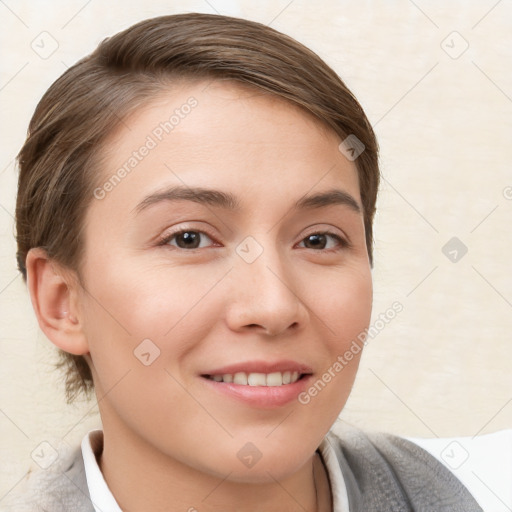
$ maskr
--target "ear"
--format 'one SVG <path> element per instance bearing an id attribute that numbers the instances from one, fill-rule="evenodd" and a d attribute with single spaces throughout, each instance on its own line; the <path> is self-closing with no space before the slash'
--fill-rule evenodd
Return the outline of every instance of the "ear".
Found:
<path id="1" fill-rule="evenodd" d="M 75 273 L 51 260 L 42 248 L 34 248 L 29 251 L 26 258 L 27 278 L 27 283 L 33 307 L 40 327 L 49 340 L 65 352 L 77 355 L 83 355 L 89 352 L 88 344 L 82 327 L 79 306 L 79 283 Z"/>

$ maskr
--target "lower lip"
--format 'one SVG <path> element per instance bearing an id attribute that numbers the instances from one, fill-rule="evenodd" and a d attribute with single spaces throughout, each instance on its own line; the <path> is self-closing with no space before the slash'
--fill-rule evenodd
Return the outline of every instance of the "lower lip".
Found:
<path id="1" fill-rule="evenodd" d="M 305 375 L 296 382 L 279 386 L 256 386 L 242 385 L 231 383 L 219 382 L 203 377 L 200 378 L 212 389 L 219 393 L 227 395 L 252 406 L 271 409 L 283 406 L 297 398 L 297 396 L 307 388 L 313 375 Z"/>

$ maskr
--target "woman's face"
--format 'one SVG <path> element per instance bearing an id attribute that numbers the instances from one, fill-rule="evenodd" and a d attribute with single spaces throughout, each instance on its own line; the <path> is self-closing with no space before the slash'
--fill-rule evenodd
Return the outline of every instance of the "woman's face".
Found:
<path id="1" fill-rule="evenodd" d="M 227 82 L 185 84 L 161 95 L 130 118 L 109 141 L 101 182 L 86 216 L 81 319 L 87 337 L 106 441 L 114 436 L 195 469 L 239 481 L 259 481 L 291 475 L 309 459 L 343 407 L 354 381 L 360 353 L 342 365 L 340 359 L 370 322 L 372 286 L 356 166 L 337 149 L 341 140 L 308 114 L 277 98 Z"/>

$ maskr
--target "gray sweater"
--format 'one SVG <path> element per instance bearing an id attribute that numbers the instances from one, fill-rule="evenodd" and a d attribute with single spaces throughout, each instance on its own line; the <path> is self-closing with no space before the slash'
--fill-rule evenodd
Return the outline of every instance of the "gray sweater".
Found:
<path id="1" fill-rule="evenodd" d="M 349 427 L 345 427 L 340 436 L 330 431 L 326 437 L 336 453 L 347 489 L 350 512 L 484 512 L 469 492 L 452 473 L 427 452 L 408 440 L 387 434 L 377 433 L 368 433 Z M 16 497 L 10 497 L 10 508 L 0 508 L 5 512 L 94 512 L 87 485 L 81 449 L 77 449 L 70 458 L 52 466 L 47 471 L 39 471 L 30 477 L 24 490 Z M 168 511 L 173 511 L 171 503 Z"/>

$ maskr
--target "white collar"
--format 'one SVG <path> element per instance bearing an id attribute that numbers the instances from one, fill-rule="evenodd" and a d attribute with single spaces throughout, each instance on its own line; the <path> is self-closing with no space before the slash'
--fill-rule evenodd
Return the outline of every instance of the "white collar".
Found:
<path id="1" fill-rule="evenodd" d="M 97 462 L 96 455 L 101 454 L 103 447 L 103 434 L 102 430 L 92 430 L 82 440 L 81 446 L 85 469 L 86 476 L 90 497 L 96 512 L 122 512 L 122 511 L 107 485 Z"/>
<path id="2" fill-rule="evenodd" d="M 102 453 L 103 445 L 103 432 L 100 430 L 91 430 L 83 439 L 81 445 L 87 482 L 91 500 L 94 506 L 96 512 L 122 512 L 106 483 L 97 462 L 96 456 Z M 319 447 L 319 449 L 324 461 L 330 483 L 333 500 L 333 512 L 349 512 L 348 499 L 345 485 L 340 467 L 334 450 L 325 437 Z"/>
<path id="3" fill-rule="evenodd" d="M 330 484 L 333 501 L 333 512 L 349 512 L 348 496 L 343 476 L 339 462 L 335 452 L 333 448 L 325 436 L 318 448 L 324 461 Z"/>

